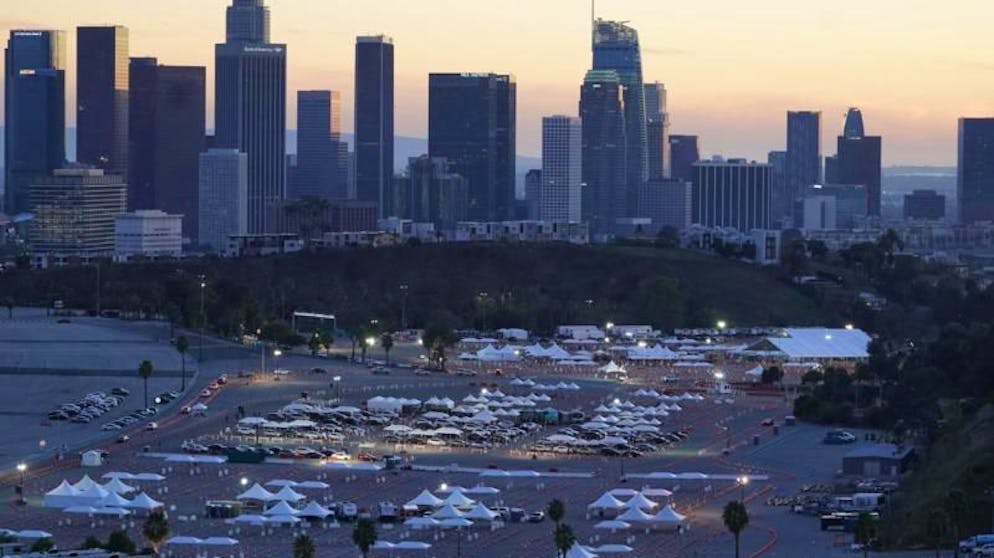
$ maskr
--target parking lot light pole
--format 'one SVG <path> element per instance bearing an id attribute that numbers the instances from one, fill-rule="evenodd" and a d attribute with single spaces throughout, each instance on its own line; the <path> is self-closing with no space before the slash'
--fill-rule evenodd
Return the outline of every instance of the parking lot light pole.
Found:
<path id="1" fill-rule="evenodd" d="M 203 276 L 201 276 L 200 289 L 200 329 L 199 354 L 199 360 L 203 362 L 203 340 L 205 328 L 205 316 L 204 312 L 206 283 Z"/>
<path id="2" fill-rule="evenodd" d="M 26 503 L 24 492 L 25 479 L 25 475 L 27 468 L 27 463 L 21 462 L 17 464 L 16 468 L 19 473 L 19 499 L 18 503 L 22 504 Z"/>
<path id="3" fill-rule="evenodd" d="M 737 478 L 737 482 L 740 487 L 741 495 L 740 500 L 745 506 L 745 494 L 746 488 L 749 483 L 749 477 L 744 475 Z"/>

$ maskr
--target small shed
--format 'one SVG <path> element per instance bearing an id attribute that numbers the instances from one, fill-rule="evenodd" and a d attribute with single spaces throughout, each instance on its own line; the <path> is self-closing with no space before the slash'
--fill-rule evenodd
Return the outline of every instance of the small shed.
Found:
<path id="1" fill-rule="evenodd" d="M 843 457 L 843 474 L 847 475 L 874 478 L 889 478 L 898 477 L 909 469 L 915 460 L 915 453 L 912 447 L 899 446 L 892 444 L 866 444 L 852 450 Z"/>
<path id="2" fill-rule="evenodd" d="M 101 452 L 94 450 L 90 450 L 81 454 L 81 466 L 86 467 L 99 467 L 103 465 L 103 458 Z"/>

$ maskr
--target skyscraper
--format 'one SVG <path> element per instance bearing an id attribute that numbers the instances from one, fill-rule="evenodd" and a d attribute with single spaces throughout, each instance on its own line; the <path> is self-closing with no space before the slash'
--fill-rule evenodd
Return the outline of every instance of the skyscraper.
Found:
<path id="1" fill-rule="evenodd" d="M 466 219 L 468 192 L 466 179 L 449 171 L 449 164 L 446 159 L 423 156 L 409 158 L 407 177 L 398 177 L 397 199 L 394 205 L 398 210 L 393 215 L 419 222 L 433 222 L 437 232 L 454 231 L 456 223 Z"/>
<path id="2" fill-rule="evenodd" d="M 108 255 L 113 254 L 115 243 L 115 218 L 126 211 L 126 185 L 122 177 L 114 175 L 106 175 L 101 169 L 73 168 L 69 169 L 55 169 L 51 175 L 37 178 L 30 186 L 30 202 L 35 218 L 31 221 L 29 234 L 33 251 L 36 255 L 40 254 L 85 256 Z"/>
<path id="3" fill-rule="evenodd" d="M 792 216 L 794 205 L 808 187 L 821 182 L 820 111 L 789 111 L 787 117 L 786 180 L 781 184 L 777 184 L 777 188 L 774 192 L 774 220 Z"/>
<path id="4" fill-rule="evenodd" d="M 195 67 L 158 65 L 156 58 L 131 58 L 129 74 L 129 153 L 128 176 L 130 209 L 158 209 L 174 215 L 183 214 L 183 232 L 187 238 L 197 239 L 198 213 L 198 159 L 205 146 L 205 67 Z"/>
<path id="5" fill-rule="evenodd" d="M 4 210 L 10 214 L 30 211 L 29 188 L 35 177 L 45 175 L 62 166 L 65 158 L 65 37 L 62 31 L 39 30 L 15 30 L 10 32 L 5 55 L 5 151 L 4 155 L 5 183 Z"/>
<path id="6" fill-rule="evenodd" d="M 771 214 L 771 178 L 772 168 L 769 164 L 751 163 L 741 159 L 730 159 L 726 161 L 703 161 L 695 164 L 697 175 L 693 185 L 692 202 L 692 222 L 709 228 L 716 227 L 734 228 L 742 232 L 748 232 L 754 229 L 769 229 L 772 223 Z"/>
<path id="7" fill-rule="evenodd" d="M 592 235 L 602 236 L 612 234 L 617 219 L 628 214 L 629 184 L 627 180 L 627 144 L 624 103 L 624 88 L 617 72 L 612 70 L 591 70 L 586 75 L 582 86 L 579 109 L 582 126 L 582 172 L 584 184 L 581 207 L 582 219 L 589 224 Z"/>
<path id="8" fill-rule="evenodd" d="M 538 219 L 555 222 L 581 222 L 582 166 L 582 127 L 580 118 L 559 115 L 542 118 L 542 161 L 541 182 L 538 215 Z"/>
<path id="9" fill-rule="evenodd" d="M 340 141 L 340 100 L 338 92 L 328 91 L 297 91 L 297 160 L 291 197 L 298 198 L 313 197 L 327 200 L 344 198 L 344 184 L 339 184 L 337 169 L 338 157 L 338 145 Z"/>
<path id="10" fill-rule="evenodd" d="M 695 174 L 693 164 L 700 160 L 700 152 L 698 136 L 694 135 L 669 135 L 669 144 L 671 177 L 676 180 L 687 182 L 693 181 Z"/>
<path id="11" fill-rule="evenodd" d="M 771 203 L 772 207 L 782 209 L 773 215 L 774 224 L 783 227 L 786 223 L 785 217 L 791 216 L 794 226 L 798 225 L 803 216 L 801 212 L 804 208 L 798 208 L 796 201 L 792 201 L 786 196 L 788 175 L 787 170 L 788 155 L 786 151 L 769 151 L 767 162 L 772 167 L 771 180 Z M 806 188 L 801 192 L 806 192 Z"/>
<path id="12" fill-rule="evenodd" d="M 961 223 L 966 224 L 981 221 L 994 221 L 994 117 L 987 118 L 960 118 L 958 125 L 958 155 L 957 194 Z"/>
<path id="13" fill-rule="evenodd" d="M 667 109 L 667 96 L 665 86 L 658 82 L 644 84 L 644 91 L 647 121 L 647 163 L 649 180 L 659 180 L 671 176 L 671 157 L 669 139 L 669 132 L 670 124 Z"/>
<path id="14" fill-rule="evenodd" d="M 355 178 L 356 198 L 362 201 L 375 202 L 380 206 L 380 215 L 385 216 L 385 203 L 393 178 L 394 128 L 394 46 L 390 36 L 357 36 L 355 55 Z"/>
<path id="15" fill-rule="evenodd" d="M 286 195 L 285 133 L 286 129 L 286 45 L 269 43 L 269 11 L 262 0 L 236 0 L 227 10 L 227 41 L 215 46 L 216 68 L 215 106 L 216 114 L 215 147 L 234 149 L 246 154 L 248 167 L 247 183 L 248 233 L 276 232 L 278 225 L 276 215 Z"/>
<path id="16" fill-rule="evenodd" d="M 861 112 L 856 108 L 850 108 L 847 115 L 843 136 L 838 137 L 837 163 L 838 181 L 845 184 L 860 184 L 865 186 L 867 197 L 867 211 L 869 216 L 880 216 L 881 202 L 882 148 L 882 140 L 880 136 L 863 136 L 863 122 Z"/>
<path id="17" fill-rule="evenodd" d="M 199 210 L 198 243 L 217 251 L 224 251 L 229 235 L 239 235 L 248 233 L 248 160 L 246 155 L 234 149 L 219 149 L 215 148 L 201 154 L 199 160 L 198 186 Z"/>
<path id="18" fill-rule="evenodd" d="M 469 195 L 468 219 L 483 221 L 499 221 L 513 218 L 515 195 L 516 85 L 512 75 L 462 73 L 458 74 L 430 74 L 429 80 L 429 155 L 434 158 L 443 157 L 449 160 L 452 172 L 462 176 L 468 181 Z"/>
<path id="19" fill-rule="evenodd" d="M 618 75 L 623 91 L 627 149 L 627 178 L 630 188 L 630 194 L 626 200 L 625 212 L 631 213 L 634 208 L 637 189 L 640 184 L 648 179 L 648 138 L 641 58 L 638 34 L 636 30 L 621 22 L 607 21 L 599 19 L 594 21 L 593 44 L 593 70 L 614 70 Z"/>
<path id="20" fill-rule="evenodd" d="M 78 27 L 77 35 L 77 160 L 104 170 L 108 173 L 127 177 L 128 140 L 129 64 L 129 33 L 127 28 L 122 26 Z"/>
<path id="21" fill-rule="evenodd" d="M 541 169 L 531 169 L 526 172 L 525 179 L 526 218 L 530 220 L 539 220 L 539 211 L 541 200 L 542 173 Z"/>

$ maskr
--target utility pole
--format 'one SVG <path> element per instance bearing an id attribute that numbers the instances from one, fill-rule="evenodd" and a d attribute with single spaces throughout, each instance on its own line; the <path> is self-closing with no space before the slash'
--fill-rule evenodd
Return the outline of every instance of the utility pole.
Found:
<path id="1" fill-rule="evenodd" d="M 401 330 L 407 330 L 406 309 L 408 290 L 408 284 L 403 284 L 399 286 L 402 293 L 401 321 Z"/>
<path id="2" fill-rule="evenodd" d="M 203 348 L 205 324 L 205 312 L 204 308 L 205 304 L 205 292 L 206 286 L 205 275 L 200 275 L 200 325 L 199 348 L 199 360 L 203 363 Z"/>

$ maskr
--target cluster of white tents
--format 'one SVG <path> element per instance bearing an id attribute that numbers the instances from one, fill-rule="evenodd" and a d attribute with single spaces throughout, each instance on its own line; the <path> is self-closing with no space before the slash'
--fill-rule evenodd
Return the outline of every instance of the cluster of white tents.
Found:
<path id="1" fill-rule="evenodd" d="M 665 489 L 644 488 L 639 491 L 631 489 L 616 489 L 606 492 L 588 506 L 588 512 L 602 518 L 611 518 L 595 525 L 595 529 L 615 531 L 628 529 L 635 525 L 654 528 L 678 530 L 687 526 L 687 517 L 675 511 L 671 503 L 664 506 L 651 498 L 668 498 L 673 494 Z"/>
<path id="2" fill-rule="evenodd" d="M 387 413 L 398 414 L 402 413 L 405 409 L 416 408 L 422 406 L 422 400 L 411 398 L 382 396 L 376 396 L 367 400 L 366 406 L 369 411 L 376 413 Z"/>
<path id="3" fill-rule="evenodd" d="M 593 354 L 583 350 L 571 353 L 554 343 L 546 347 L 537 343 L 527 346 L 505 345 L 497 349 L 493 344 L 488 344 L 484 347 L 474 352 L 462 352 L 457 356 L 461 360 L 489 362 L 516 362 L 524 358 L 553 361 L 558 365 L 581 366 L 594 366 Z"/>
<path id="4" fill-rule="evenodd" d="M 633 552 L 633 548 L 629 546 L 621 544 L 607 544 L 596 547 L 586 546 L 576 543 L 566 552 L 566 558 L 598 558 L 603 554 L 617 554 Z"/>
<path id="5" fill-rule="evenodd" d="M 316 520 L 325 520 L 334 513 L 316 501 L 311 501 L 305 506 L 299 507 L 308 497 L 294 489 L 328 489 L 329 485 L 321 481 L 307 481 L 299 482 L 283 479 L 276 479 L 265 483 L 269 486 L 279 487 L 279 491 L 273 492 L 256 483 L 235 498 L 240 501 L 257 502 L 266 507 L 261 514 L 243 514 L 228 521 L 232 524 L 263 525 L 271 524 L 282 525 L 290 525 L 300 523 L 303 519 Z"/>
<path id="6" fill-rule="evenodd" d="M 189 536 L 173 536 L 165 541 L 165 544 L 170 545 L 208 546 L 233 546 L 239 544 L 238 540 L 228 537 L 214 537 L 200 538 Z"/>
<path id="7" fill-rule="evenodd" d="M 633 396 L 638 397 L 646 397 L 654 399 L 661 402 L 676 403 L 682 402 L 705 401 L 704 396 L 687 392 L 679 395 L 670 395 L 652 390 L 639 389 L 633 392 Z M 622 405 L 627 406 L 631 403 L 627 401 Z"/>
<path id="8" fill-rule="evenodd" d="M 110 477 L 109 481 L 103 484 L 98 483 L 86 475 L 78 482 L 71 484 L 65 480 L 44 495 L 44 507 L 60 508 L 67 513 L 82 514 L 91 516 L 98 515 L 126 516 L 139 511 L 147 511 L 163 508 L 164 504 L 153 499 L 136 487 L 127 484 L 118 476 Z M 132 480 L 161 480 L 161 475 L 147 474 L 140 479 L 135 475 L 131 475 Z M 134 493 L 138 493 L 131 500 L 124 496 Z"/>
<path id="9" fill-rule="evenodd" d="M 510 386 L 529 388 L 539 391 L 555 391 L 559 390 L 574 391 L 578 391 L 580 388 L 578 384 L 571 382 L 566 382 L 562 381 L 556 384 L 543 384 L 530 379 L 515 378 L 509 382 Z"/>
<path id="10" fill-rule="evenodd" d="M 491 496 L 499 494 L 500 490 L 488 486 L 480 485 L 472 488 L 448 487 L 438 492 L 449 492 L 443 499 L 424 489 L 419 495 L 406 503 L 405 507 L 416 509 L 426 514 L 421 516 L 411 517 L 404 522 L 405 526 L 414 529 L 445 529 L 469 527 L 477 523 L 493 523 L 500 520 L 500 515 L 481 502 L 469 497 L 470 495 L 481 496 Z"/>

